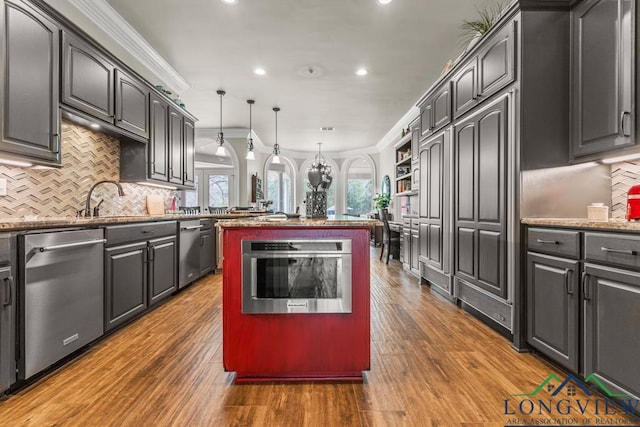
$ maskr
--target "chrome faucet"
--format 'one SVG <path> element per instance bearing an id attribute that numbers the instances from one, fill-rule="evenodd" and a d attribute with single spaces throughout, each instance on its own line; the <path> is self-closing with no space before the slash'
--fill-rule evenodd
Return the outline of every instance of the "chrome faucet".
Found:
<path id="1" fill-rule="evenodd" d="M 118 182 L 106 180 L 104 180 L 96 183 L 91 187 L 88 193 L 85 206 L 85 217 L 95 216 L 95 217 L 99 216 L 99 212 L 98 208 L 103 201 L 101 200 L 98 204 L 94 210 L 93 215 L 91 209 L 91 199 L 92 193 L 97 186 L 104 183 L 110 183 L 116 185 L 118 189 L 118 194 L 121 198 L 125 195 L 121 185 Z"/>

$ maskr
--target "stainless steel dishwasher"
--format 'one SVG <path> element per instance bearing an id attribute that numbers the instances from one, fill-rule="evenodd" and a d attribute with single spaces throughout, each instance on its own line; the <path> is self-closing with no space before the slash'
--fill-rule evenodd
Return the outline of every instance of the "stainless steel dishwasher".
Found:
<path id="1" fill-rule="evenodd" d="M 182 288 L 198 278 L 200 275 L 200 230 L 202 226 L 199 219 L 193 220 L 184 220 L 179 222 L 179 283 L 178 287 Z"/>
<path id="2" fill-rule="evenodd" d="M 104 304 L 103 263 L 104 233 L 102 229 L 64 231 L 22 235 L 19 239 L 20 291 L 20 338 L 19 379 L 26 379 L 41 371 L 101 336 L 104 331 L 103 314 Z"/>

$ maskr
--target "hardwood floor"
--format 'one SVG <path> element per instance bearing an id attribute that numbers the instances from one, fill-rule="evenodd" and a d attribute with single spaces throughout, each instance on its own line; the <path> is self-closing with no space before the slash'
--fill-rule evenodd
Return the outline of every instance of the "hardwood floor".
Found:
<path id="1" fill-rule="evenodd" d="M 396 260 L 386 264 L 378 260 L 378 251 L 371 251 L 372 361 L 364 383 L 310 383 L 233 385 L 231 376 L 223 371 L 221 342 L 221 275 L 209 276 L 195 284 L 167 303 L 88 350 L 84 355 L 31 386 L 0 403 L 0 426 L 227 426 L 305 426 L 414 425 L 419 426 L 504 425 L 517 415 L 505 415 L 505 399 L 515 400 L 509 395 L 533 391 L 551 372 L 564 379 L 566 375 L 532 355 L 515 353 L 507 340 L 476 319 L 435 294 L 403 271 Z M 577 398 L 587 398 L 578 390 Z"/>

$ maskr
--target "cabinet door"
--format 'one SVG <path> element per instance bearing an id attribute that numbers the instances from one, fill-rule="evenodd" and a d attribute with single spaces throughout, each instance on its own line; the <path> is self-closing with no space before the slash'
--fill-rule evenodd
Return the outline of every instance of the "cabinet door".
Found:
<path id="1" fill-rule="evenodd" d="M 585 264 L 585 277 L 583 282 L 584 316 L 584 366 L 586 382 L 595 377 L 613 393 L 640 396 L 640 371 L 637 367 L 640 344 L 638 337 L 638 309 L 640 305 L 640 273 L 590 264 Z"/>
<path id="2" fill-rule="evenodd" d="M 448 82 L 443 86 L 434 94 L 432 103 L 433 107 L 433 123 L 432 130 L 436 131 L 451 123 L 451 91 L 449 82 Z"/>
<path id="3" fill-rule="evenodd" d="M 420 119 L 419 117 L 411 123 L 410 127 L 411 135 L 412 163 L 418 162 L 419 158 L 418 159 L 419 154 L 420 138 L 421 134 L 420 129 Z"/>
<path id="4" fill-rule="evenodd" d="M 83 112 L 110 123 L 114 123 L 114 65 L 93 47 L 70 33 L 64 31 L 63 35 L 62 96 L 62 102 Z"/>
<path id="5" fill-rule="evenodd" d="M 445 172 L 443 163 L 444 155 L 444 144 L 446 132 L 441 132 L 423 144 L 421 155 L 422 182 L 423 186 L 420 192 L 420 213 L 425 229 L 421 236 L 427 235 L 429 244 L 425 249 L 423 262 L 438 269 L 442 270 L 443 252 L 443 185 Z"/>
<path id="6" fill-rule="evenodd" d="M 433 114 L 431 100 L 427 100 L 427 102 L 420 107 L 420 120 L 421 138 L 422 138 L 431 134 L 433 127 Z"/>
<path id="7" fill-rule="evenodd" d="M 116 107 L 115 122 L 116 126 L 129 131 L 146 139 L 149 137 L 149 107 L 150 89 L 142 82 L 124 73 L 120 70 L 116 70 Z"/>
<path id="8" fill-rule="evenodd" d="M 149 253 L 149 268 L 148 283 L 149 303 L 150 307 L 168 296 L 177 289 L 177 238 L 174 236 L 167 238 L 159 239 L 150 241 L 148 249 Z"/>
<path id="9" fill-rule="evenodd" d="M 200 274 L 204 275 L 208 273 L 214 269 L 215 265 L 215 249 L 213 235 L 211 231 L 201 233 L 200 238 Z"/>
<path id="10" fill-rule="evenodd" d="M 406 268 L 410 268 L 412 260 L 411 253 L 412 246 L 411 237 L 411 231 L 409 227 L 403 227 L 403 234 L 402 238 L 403 242 L 403 252 L 404 250 L 403 259 L 403 263 Z"/>
<path id="11" fill-rule="evenodd" d="M 420 180 L 419 187 L 420 188 L 419 195 L 419 214 L 422 219 L 429 216 L 429 175 L 430 177 L 429 168 L 429 163 L 430 151 L 424 148 L 420 150 L 419 159 Z"/>
<path id="12" fill-rule="evenodd" d="M 574 157 L 607 151 L 633 145 L 632 133 L 634 117 L 632 106 L 634 70 L 632 46 L 633 37 L 632 26 L 633 18 L 631 0 L 586 0 L 572 11 L 572 43 L 573 47 L 572 70 L 573 93 L 572 106 L 572 148 Z"/>
<path id="13" fill-rule="evenodd" d="M 15 356 L 14 352 L 15 346 L 15 326 L 14 322 L 15 314 L 15 282 L 12 276 L 10 267 L 0 268 L 0 394 L 9 388 L 16 380 L 16 375 Z"/>
<path id="14" fill-rule="evenodd" d="M 183 139 L 184 177 L 183 185 L 194 186 L 195 182 L 195 170 L 194 168 L 195 156 L 194 123 L 185 117 L 183 120 Z"/>
<path id="15" fill-rule="evenodd" d="M 169 181 L 176 184 L 183 184 L 183 132 L 182 115 L 172 107 L 170 105 L 168 108 L 169 113 L 168 118 L 169 146 Z"/>
<path id="16" fill-rule="evenodd" d="M 454 131 L 455 157 L 455 179 L 454 192 L 455 208 L 456 274 L 493 294 L 505 298 L 507 290 L 505 277 L 506 273 L 506 213 L 505 186 L 506 174 L 505 167 L 508 132 L 507 119 L 508 99 L 504 97 L 481 110 L 475 115 L 457 125 Z"/>
<path id="17" fill-rule="evenodd" d="M 147 243 L 140 243 L 109 248 L 105 250 L 105 330 L 109 330 L 132 319 L 147 309 Z"/>
<path id="18" fill-rule="evenodd" d="M 511 22 L 485 42 L 484 45 L 477 55 L 478 67 L 478 96 L 485 99 L 514 81 L 515 77 L 514 55 L 515 49 L 515 34 L 514 23 Z"/>
<path id="19" fill-rule="evenodd" d="M 411 269 L 415 274 L 420 274 L 419 260 L 420 246 L 420 242 L 419 229 L 416 227 L 411 229 Z"/>
<path id="20" fill-rule="evenodd" d="M 59 27 L 22 1 L 5 1 L 2 6 L 1 16 L 5 58 L 5 62 L 0 71 L 0 79 L 3 83 L 4 101 L 0 110 L 2 117 L 1 123 L 2 139 L 0 143 L 0 150 L 17 155 L 60 164 L 60 122 L 58 105 L 59 99 Z"/>
<path id="21" fill-rule="evenodd" d="M 169 156 L 168 151 L 168 104 L 157 96 L 152 94 L 150 101 L 150 123 L 149 164 L 148 169 L 150 178 L 163 181 L 168 181 Z"/>
<path id="22" fill-rule="evenodd" d="M 453 96 L 453 113 L 455 118 L 458 118 L 478 104 L 477 75 L 477 60 L 475 57 L 452 78 Z"/>
<path id="23" fill-rule="evenodd" d="M 527 256 L 527 314 L 528 318 L 527 339 L 529 344 L 569 370 L 577 372 L 579 367 L 579 315 L 580 297 L 579 262 L 529 252 Z"/>

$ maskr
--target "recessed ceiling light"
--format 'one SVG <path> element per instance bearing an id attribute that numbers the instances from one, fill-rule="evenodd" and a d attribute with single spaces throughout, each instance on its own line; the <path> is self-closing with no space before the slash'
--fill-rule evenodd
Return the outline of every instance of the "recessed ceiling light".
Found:
<path id="1" fill-rule="evenodd" d="M 266 70 L 265 69 L 261 67 L 256 67 L 253 72 L 257 75 L 262 76 L 266 74 Z"/>
<path id="2" fill-rule="evenodd" d="M 234 4 L 238 2 L 238 0 L 221 0 L 223 3 L 228 4 Z M 388 0 L 384 0 L 382 1 L 386 1 Z"/>
<path id="3" fill-rule="evenodd" d="M 365 68 L 360 68 L 356 71 L 356 75 L 360 76 L 364 76 L 368 74 L 368 70 Z"/>
<path id="4" fill-rule="evenodd" d="M 391 3 L 392 0 L 377 0 L 377 3 L 380 5 L 385 5 Z"/>

